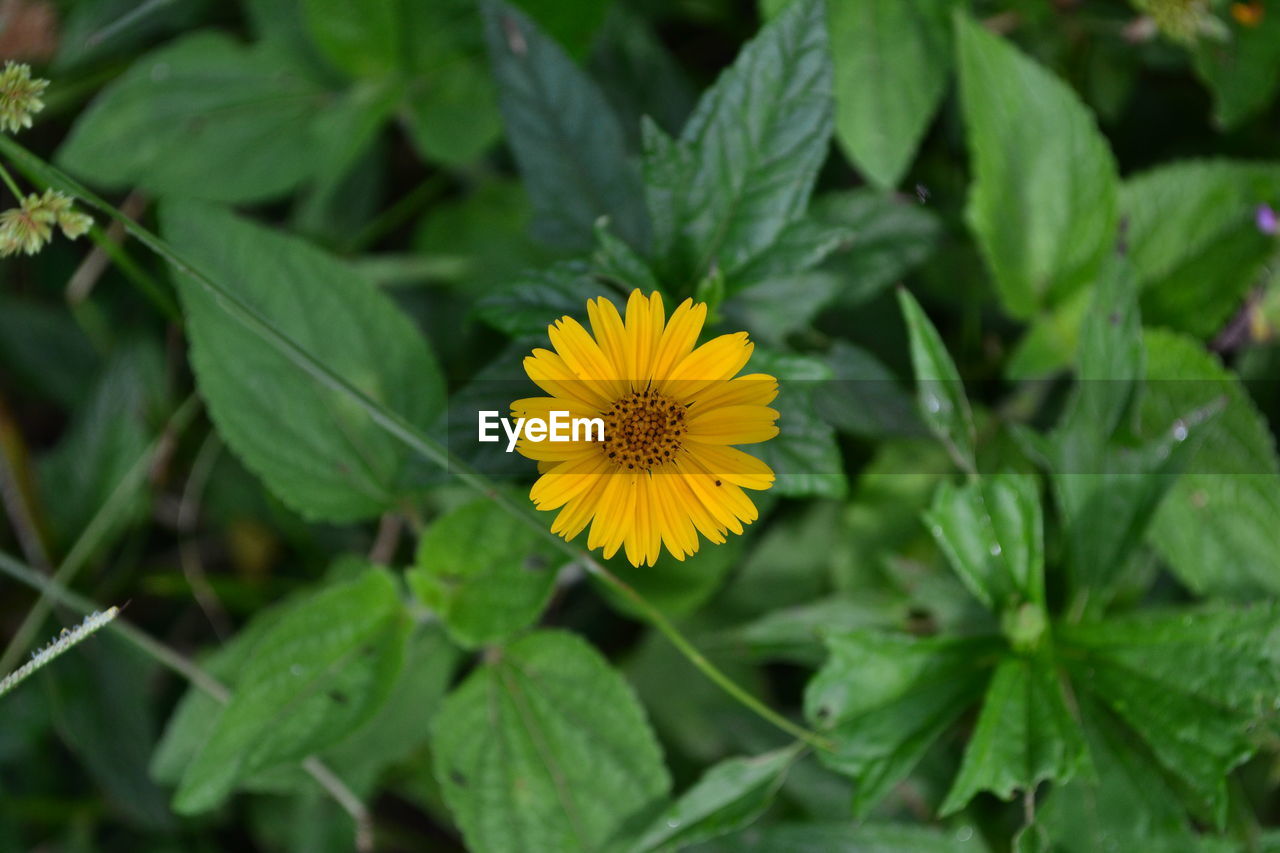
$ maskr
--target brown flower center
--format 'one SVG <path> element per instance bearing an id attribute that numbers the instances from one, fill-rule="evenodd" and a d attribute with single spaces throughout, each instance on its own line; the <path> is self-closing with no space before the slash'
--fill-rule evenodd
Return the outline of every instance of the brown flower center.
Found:
<path id="1" fill-rule="evenodd" d="M 633 392 L 615 401 L 604 417 L 605 424 L 603 449 L 607 457 L 616 464 L 629 469 L 650 469 L 672 461 L 682 446 L 682 439 L 687 430 L 685 423 L 687 409 L 684 405 L 651 389 Z"/>

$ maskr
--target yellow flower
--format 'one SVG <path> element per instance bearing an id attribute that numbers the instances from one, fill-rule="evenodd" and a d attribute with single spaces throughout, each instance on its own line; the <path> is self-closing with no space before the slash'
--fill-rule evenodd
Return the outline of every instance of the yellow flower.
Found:
<path id="1" fill-rule="evenodd" d="M 538 348 L 523 363 L 528 376 L 550 396 L 516 400 L 511 406 L 513 417 L 549 419 L 550 412 L 568 412 L 572 418 L 601 418 L 604 423 L 603 437 L 583 433 L 578 441 L 533 441 L 522 435 L 516 450 L 537 461 L 541 475 L 529 494 L 538 510 L 560 510 L 550 529 L 570 541 L 591 523 L 587 546 L 611 558 L 621 546 L 632 565 L 655 564 L 663 545 L 679 561 L 699 550 L 699 533 L 717 545 L 759 517 L 744 489 L 768 490 L 776 478 L 764 462 L 732 446 L 766 441 L 778 434 L 777 411 L 768 407 L 778 393 L 777 379 L 764 373 L 739 376 L 754 349 L 745 332 L 719 336 L 695 349 L 708 306 L 686 299 L 666 321 L 661 295 L 630 294 L 624 321 L 608 298 L 587 301 L 591 333 L 567 315 L 547 329 L 554 351 Z"/>

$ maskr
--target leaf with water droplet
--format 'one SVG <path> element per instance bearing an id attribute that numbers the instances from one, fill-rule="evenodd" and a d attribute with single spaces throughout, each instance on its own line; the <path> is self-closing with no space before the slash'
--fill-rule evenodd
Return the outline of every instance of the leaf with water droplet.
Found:
<path id="1" fill-rule="evenodd" d="M 963 582 L 984 605 L 998 613 L 1028 602 L 1044 607 L 1044 564 L 1043 513 L 1036 476 L 1029 474 L 1006 473 L 981 478 L 959 488 L 947 482 L 940 485 L 925 518 L 936 541 Z"/>
<path id="2" fill-rule="evenodd" d="M 898 290 L 899 303 L 909 333 L 911 357 L 917 385 L 918 403 L 922 418 L 931 431 L 941 440 L 961 468 L 968 471 L 975 471 L 975 429 L 971 411 L 958 371 L 938 332 L 913 296 L 904 287 Z"/>

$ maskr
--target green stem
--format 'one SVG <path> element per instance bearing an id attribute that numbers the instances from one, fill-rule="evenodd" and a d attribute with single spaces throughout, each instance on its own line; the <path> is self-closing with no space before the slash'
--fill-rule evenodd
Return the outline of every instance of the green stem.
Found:
<path id="1" fill-rule="evenodd" d="M 0 166 L 0 178 L 16 200 L 20 203 L 24 196 L 9 172 L 1 163 Z"/>
<path id="2" fill-rule="evenodd" d="M 54 573 L 52 583 L 58 587 L 67 587 L 96 550 L 109 530 L 117 521 L 124 507 L 128 505 L 148 472 L 157 454 L 172 432 L 182 430 L 194 416 L 200 404 L 195 396 L 191 395 L 176 410 L 160 434 L 146 449 L 119 481 L 114 489 L 83 530 Z M 9 671 L 29 648 L 51 607 L 50 599 L 42 594 L 29 611 L 0 658 L 0 671 Z"/>
<path id="3" fill-rule="evenodd" d="M 593 574 L 637 605 L 649 620 L 700 671 L 740 703 L 783 731 L 827 750 L 831 745 L 819 736 L 800 727 L 763 705 L 702 655 L 659 610 L 584 551 L 553 534 L 529 507 L 517 504 L 490 481 L 395 412 L 381 405 L 316 359 L 237 294 L 212 279 L 165 242 L 61 172 L 34 155 L 8 137 L 0 136 L 0 151 L 31 176 L 76 197 L 121 223 L 128 233 L 208 291 L 223 309 L 323 386 L 345 396 L 369 416 L 371 420 L 423 458 L 434 463 L 521 520 Z"/>
<path id="4" fill-rule="evenodd" d="M 103 629 L 116 632 L 151 657 L 221 703 L 228 701 L 230 693 L 227 688 L 188 659 L 121 618 L 117 618 Z M 23 564 L 6 553 L 0 551 L 0 571 L 37 591 L 42 599 L 55 602 L 86 615 L 103 609 L 93 601 L 63 587 L 55 579 L 51 579 Z"/>
<path id="5" fill-rule="evenodd" d="M 441 193 L 448 186 L 448 179 L 441 173 L 429 177 L 413 190 L 383 211 L 371 222 L 364 227 L 343 247 L 347 253 L 356 253 L 368 247 L 409 220 L 418 210 Z"/>
<path id="6" fill-rule="evenodd" d="M 180 322 L 181 314 L 172 296 L 165 288 L 128 254 L 127 250 L 96 225 L 90 229 L 89 235 L 100 251 L 104 253 L 124 276 L 129 279 L 144 296 L 171 322 Z"/>
<path id="7" fill-rule="evenodd" d="M 177 674 L 224 706 L 231 699 L 231 691 L 217 679 L 192 661 L 121 618 L 116 618 L 103 628 L 113 631 L 159 663 Z M 351 816 L 356 828 L 357 851 L 373 850 L 372 818 L 367 808 L 355 793 L 320 759 L 310 756 L 301 762 L 302 768 Z M 68 589 L 15 559 L 7 553 L 0 551 L 0 572 L 38 591 L 43 600 L 51 600 L 87 615 L 103 609 L 95 602 Z"/>
<path id="8" fill-rule="evenodd" d="M 703 655 L 675 626 L 668 618 L 632 587 L 595 561 L 588 559 L 586 566 L 587 570 L 625 597 L 638 608 L 655 627 L 704 675 L 737 701 L 780 729 L 811 746 L 828 751 L 834 746 L 830 741 L 798 725 L 767 706 L 735 682 Z"/>

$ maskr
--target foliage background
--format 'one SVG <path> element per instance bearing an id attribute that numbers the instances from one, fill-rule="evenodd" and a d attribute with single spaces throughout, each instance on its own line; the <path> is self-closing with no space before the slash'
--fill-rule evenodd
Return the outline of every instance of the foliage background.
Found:
<path id="1" fill-rule="evenodd" d="M 758 9 L 728 0 L 497 1 L 245 0 L 241 3 L 7 0 L 0 4 L 0 58 L 26 59 L 53 82 L 37 125 L 0 154 L 34 188 L 49 184 L 94 202 L 48 160 L 149 228 L 125 232 L 98 209 L 94 238 L 0 261 L 0 408 L 4 669 L 79 616 L 68 587 L 164 644 L 106 629 L 0 700 L 0 849 L 103 850 L 540 850 L 1280 850 L 1276 717 L 1280 701 L 1277 413 L 1277 240 L 1257 211 L 1280 204 L 1280 10 L 1270 3 L 1073 0 L 771 0 Z M 635 286 L 711 301 L 725 330 L 747 329 L 760 346 L 753 364 L 783 379 L 783 435 L 763 450 L 782 476 L 745 537 L 645 571 L 609 564 L 651 607 L 518 521 L 531 466 L 475 453 L 472 412 L 525 394 L 517 359 L 555 317 Z M 800 743 L 705 677 L 651 622 L 656 609 L 746 693 L 822 740 Z M 472 471 L 447 451 L 480 468 L 501 505 L 476 500 Z"/>

